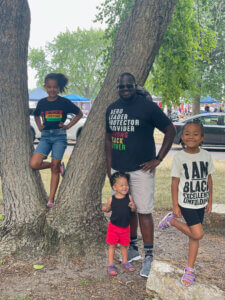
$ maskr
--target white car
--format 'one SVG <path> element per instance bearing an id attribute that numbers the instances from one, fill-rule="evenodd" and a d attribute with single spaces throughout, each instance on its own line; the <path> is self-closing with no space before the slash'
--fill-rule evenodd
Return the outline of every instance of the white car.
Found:
<path id="1" fill-rule="evenodd" d="M 86 117 L 83 117 L 73 126 L 68 130 L 66 131 L 67 133 L 67 139 L 70 140 L 77 140 L 78 136 L 79 136 L 84 125 L 86 121 Z M 38 128 L 34 119 L 34 117 L 32 114 L 33 110 L 31 108 L 30 110 L 30 121 L 32 138 L 33 142 L 35 139 L 40 139 L 41 137 L 41 133 Z M 69 114 L 67 117 L 67 119 L 64 124 L 68 124 L 74 116 Z"/>

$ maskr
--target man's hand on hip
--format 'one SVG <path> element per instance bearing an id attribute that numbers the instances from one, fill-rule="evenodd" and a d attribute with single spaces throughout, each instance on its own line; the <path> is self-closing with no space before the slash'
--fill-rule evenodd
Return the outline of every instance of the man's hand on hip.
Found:
<path id="1" fill-rule="evenodd" d="M 140 165 L 142 167 L 142 171 L 146 172 L 148 171 L 153 172 L 156 167 L 160 164 L 160 160 L 154 159 L 153 160 L 146 162 Z"/>

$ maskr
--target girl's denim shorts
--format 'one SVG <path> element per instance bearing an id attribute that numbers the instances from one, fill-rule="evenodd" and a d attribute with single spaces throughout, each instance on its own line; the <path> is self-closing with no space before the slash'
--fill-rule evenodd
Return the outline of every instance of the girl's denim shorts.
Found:
<path id="1" fill-rule="evenodd" d="M 47 157 L 52 150 L 51 156 L 53 159 L 62 160 L 65 150 L 67 146 L 67 140 L 66 131 L 61 129 L 53 129 L 49 130 L 43 130 L 42 132 L 40 141 L 34 152 L 39 153 Z"/>

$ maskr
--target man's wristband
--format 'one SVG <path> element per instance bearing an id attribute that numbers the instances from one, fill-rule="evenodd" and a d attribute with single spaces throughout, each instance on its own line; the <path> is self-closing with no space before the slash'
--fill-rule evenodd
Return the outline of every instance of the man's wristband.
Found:
<path id="1" fill-rule="evenodd" d="M 155 157 L 155 159 L 160 161 L 161 162 L 164 160 L 158 155 Z"/>

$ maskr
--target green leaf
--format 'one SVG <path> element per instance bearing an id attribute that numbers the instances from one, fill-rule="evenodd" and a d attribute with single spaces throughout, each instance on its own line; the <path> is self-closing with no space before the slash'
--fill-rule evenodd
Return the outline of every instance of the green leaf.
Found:
<path id="1" fill-rule="evenodd" d="M 33 265 L 33 268 L 37 270 L 43 269 L 44 267 L 44 265 Z"/>

